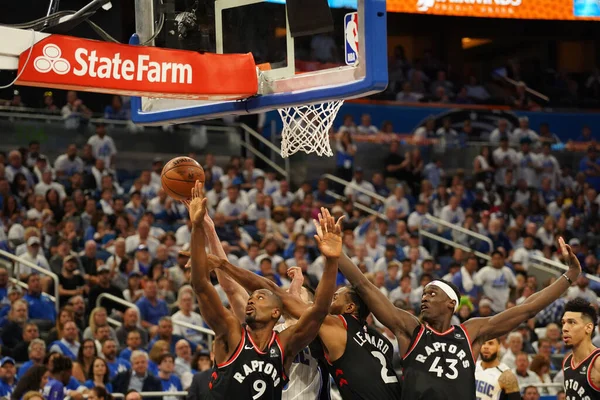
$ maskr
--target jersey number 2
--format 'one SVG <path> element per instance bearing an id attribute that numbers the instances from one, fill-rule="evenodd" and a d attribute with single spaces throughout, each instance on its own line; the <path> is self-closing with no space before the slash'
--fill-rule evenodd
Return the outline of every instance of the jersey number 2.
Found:
<path id="1" fill-rule="evenodd" d="M 388 384 L 392 383 L 396 383 L 398 382 L 398 378 L 394 375 L 390 376 L 387 375 L 387 365 L 385 357 L 381 352 L 377 351 L 372 351 L 371 353 L 374 357 L 378 359 L 382 367 L 381 372 L 381 377 L 384 383 Z"/>
<path id="2" fill-rule="evenodd" d="M 440 357 L 436 357 L 433 362 L 429 370 L 431 372 L 436 373 L 438 378 L 442 377 L 443 374 L 447 379 L 455 380 L 458 376 L 458 372 L 456 368 L 458 361 L 454 359 L 447 359 L 445 360 L 448 365 L 448 367 L 451 371 L 451 373 L 444 373 L 444 369 L 439 364 L 441 359 Z"/>

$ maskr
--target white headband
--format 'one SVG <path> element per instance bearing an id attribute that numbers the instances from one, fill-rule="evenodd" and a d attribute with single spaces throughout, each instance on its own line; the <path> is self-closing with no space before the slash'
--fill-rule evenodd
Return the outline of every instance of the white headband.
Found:
<path id="1" fill-rule="evenodd" d="M 455 305 L 454 312 L 456 312 L 459 306 L 459 300 L 457 296 L 455 291 L 446 283 L 442 281 L 438 280 L 435 280 L 426 285 L 426 289 L 429 286 L 436 286 L 442 290 L 450 299 L 455 301 Z"/>

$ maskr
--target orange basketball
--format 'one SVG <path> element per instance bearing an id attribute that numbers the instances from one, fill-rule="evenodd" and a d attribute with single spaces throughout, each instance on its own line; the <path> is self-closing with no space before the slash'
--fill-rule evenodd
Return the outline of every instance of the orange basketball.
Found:
<path id="1" fill-rule="evenodd" d="M 161 179 L 162 187 L 169 196 L 176 200 L 185 200 L 191 198 L 191 191 L 194 186 L 196 181 L 204 182 L 205 178 L 204 170 L 200 164 L 192 158 L 186 157 L 176 157 L 168 162 L 164 167 L 161 174 Z"/>

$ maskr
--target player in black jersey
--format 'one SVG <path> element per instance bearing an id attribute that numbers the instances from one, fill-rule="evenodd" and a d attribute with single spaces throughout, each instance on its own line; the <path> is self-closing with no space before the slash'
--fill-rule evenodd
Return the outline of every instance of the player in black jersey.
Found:
<path id="1" fill-rule="evenodd" d="M 597 318 L 596 311 L 589 302 L 581 298 L 577 298 L 568 302 L 565 306 L 565 311 L 562 320 L 563 339 L 567 348 L 573 349 L 571 353 L 565 357 L 563 363 L 564 385 L 567 400 L 591 400 L 600 399 L 600 349 L 595 347 L 592 342 L 592 335 L 595 329 Z"/>
<path id="2" fill-rule="evenodd" d="M 452 326 L 451 319 L 457 307 L 460 294 L 455 285 L 437 279 L 425 287 L 422 295 L 420 319 L 403 310 L 396 308 L 382 292 L 370 282 L 345 254 L 340 257 L 339 269 L 357 290 L 377 319 L 394 333 L 399 342 L 400 354 L 403 358 L 403 378 L 402 399 L 413 400 L 425 399 L 430 400 L 441 400 L 452 399 L 475 400 L 475 361 L 478 357 L 481 345 L 487 340 L 501 336 L 513 330 L 521 323 L 534 316 L 562 295 L 577 278 L 582 271 L 578 259 L 561 238 L 559 243 L 569 266 L 568 271 L 552 285 L 531 296 L 521 305 L 511 308 L 492 317 L 471 319 L 460 325 Z M 492 263 L 502 267 L 504 261 L 502 254 L 495 251 L 492 256 Z"/>
<path id="3" fill-rule="evenodd" d="M 218 294 L 210 280 L 210 272 L 205 248 L 206 238 L 203 224 L 207 210 L 202 183 L 196 182 L 188 208 L 192 223 L 191 246 L 191 282 L 197 296 L 203 318 L 214 331 L 216 336 L 214 348 L 216 367 L 211 377 L 209 399 L 247 399 L 262 400 L 281 399 L 282 389 L 286 382 L 286 372 L 296 355 L 316 337 L 320 326 L 326 316 L 334 292 L 337 273 L 337 260 L 341 252 L 341 223 L 335 224 L 333 218 L 323 219 L 321 223 L 323 233 L 316 237 L 319 247 L 326 260 L 323 276 L 317 290 L 314 302 L 299 319 L 298 323 L 277 334 L 273 329 L 281 315 L 283 308 L 280 298 L 268 289 L 255 290 L 250 296 L 246 308 L 246 325 L 242 325 L 235 316 L 222 305 Z"/>
<path id="4" fill-rule="evenodd" d="M 344 400 L 393 400 L 400 399 L 400 383 L 392 366 L 393 346 L 382 334 L 368 326 L 365 321 L 370 312 L 368 308 L 352 287 L 342 287 L 336 291 L 330 309 L 331 315 L 326 318 L 319 331 L 319 335 L 331 375 L 334 379 Z M 244 269 L 235 267 L 225 260 L 215 260 L 215 257 L 209 257 L 214 262 L 214 267 L 226 272 L 248 290 L 255 290 L 262 287 L 267 287 L 282 298 L 285 311 L 295 318 L 303 316 L 307 306 L 301 301 L 276 285 L 271 281 Z M 327 210 L 322 210 L 326 220 L 331 218 Z M 317 223 L 319 232 L 322 227 Z"/>

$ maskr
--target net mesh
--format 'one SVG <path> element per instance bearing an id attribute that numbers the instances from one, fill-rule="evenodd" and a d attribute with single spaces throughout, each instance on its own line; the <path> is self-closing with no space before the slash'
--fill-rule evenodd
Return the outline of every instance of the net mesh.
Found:
<path id="1" fill-rule="evenodd" d="M 285 158 L 290 156 L 299 151 L 307 153 L 315 153 L 320 156 L 333 156 L 329 139 L 329 132 L 332 126 L 334 120 L 344 100 L 335 100 L 327 102 L 307 105 L 300 105 L 278 109 L 280 115 L 283 123 L 281 150 L 281 156 Z"/>

